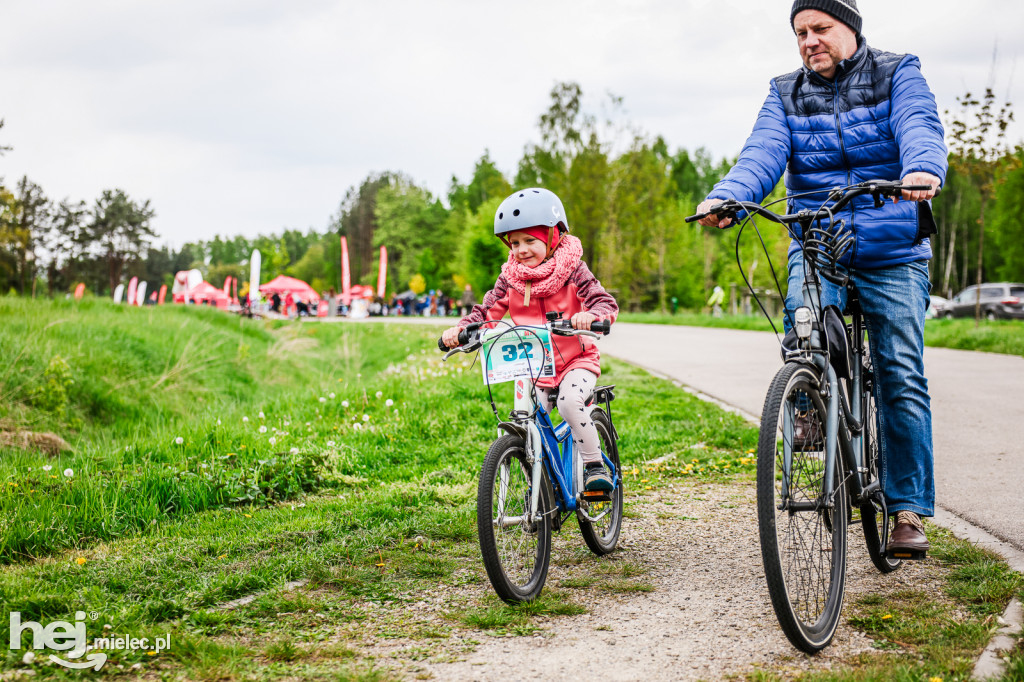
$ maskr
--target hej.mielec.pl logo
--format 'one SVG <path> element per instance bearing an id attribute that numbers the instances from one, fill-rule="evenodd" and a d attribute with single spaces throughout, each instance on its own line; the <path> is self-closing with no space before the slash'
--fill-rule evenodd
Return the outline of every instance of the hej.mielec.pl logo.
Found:
<path id="1" fill-rule="evenodd" d="M 102 650 L 145 650 L 157 653 L 170 648 L 171 634 L 155 638 L 155 644 L 150 646 L 150 638 L 145 638 L 106 636 L 94 638 L 90 647 L 86 631 L 86 614 L 82 610 L 75 613 L 75 622 L 55 621 L 45 626 L 35 621 L 22 621 L 20 612 L 10 612 L 10 650 L 22 649 L 22 634 L 31 633 L 31 648 L 38 650 L 66 651 L 67 660 L 53 654 L 48 656 L 51 661 L 64 667 L 77 669 L 92 668 L 99 670 L 107 660 L 107 654 Z"/>

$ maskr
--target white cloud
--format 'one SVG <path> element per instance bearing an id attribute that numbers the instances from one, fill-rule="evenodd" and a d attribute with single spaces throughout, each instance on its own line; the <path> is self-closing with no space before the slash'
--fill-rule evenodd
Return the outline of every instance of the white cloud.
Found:
<path id="1" fill-rule="evenodd" d="M 348 188 L 373 171 L 399 170 L 443 196 L 453 173 L 465 181 L 486 148 L 501 169 L 512 175 L 526 143 L 537 138 L 536 124 L 555 82 L 580 82 L 589 107 L 596 108 L 607 91 L 623 97 L 629 120 L 651 134 L 661 134 L 672 148 L 707 146 L 716 157 L 738 153 L 772 77 L 800 65 L 788 21 L 788 4 L 746 0 L 573 0 L 556 4 L 531 0 L 513 5 L 452 0 L 361 3 L 327 0 L 148 3 L 56 1 L 5 6 L 5 40 L 0 43 L 0 67 L 5 76 L 0 143 L 12 145 L 0 169 L 9 182 L 25 173 L 54 198 L 95 199 L 103 189 L 121 187 L 137 200 L 150 199 L 157 214 L 154 225 L 163 240 L 176 244 L 212 236 L 279 232 L 283 227 L 324 229 Z M 993 46 L 1000 48 L 995 80 L 997 94 L 1019 100 L 1012 78 L 1024 34 L 1024 6 L 985 0 L 968 5 L 942 0 L 927 5 L 860 0 L 868 41 L 879 48 L 918 54 L 941 109 L 955 108 L 955 96 L 990 84 Z"/>

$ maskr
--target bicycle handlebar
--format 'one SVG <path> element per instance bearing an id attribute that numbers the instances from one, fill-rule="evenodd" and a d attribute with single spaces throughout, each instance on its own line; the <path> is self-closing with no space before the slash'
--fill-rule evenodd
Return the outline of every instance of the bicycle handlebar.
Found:
<path id="1" fill-rule="evenodd" d="M 904 185 L 900 182 L 875 180 L 830 190 L 829 199 L 834 199 L 834 203 L 827 210 L 823 208 L 816 211 L 804 210 L 795 214 L 779 215 L 769 211 L 756 202 L 739 201 L 732 199 L 725 200 L 705 212 L 686 217 L 684 222 L 689 223 L 704 219 L 710 215 L 715 215 L 721 218 L 735 218 L 737 214 L 743 211 L 755 213 L 775 222 L 786 225 L 797 222 L 812 222 L 817 219 L 829 217 L 850 203 L 855 197 L 870 194 L 874 197 L 876 207 L 881 207 L 884 196 L 894 196 L 905 191 L 926 191 L 934 188 L 928 185 Z"/>
<path id="2" fill-rule="evenodd" d="M 592 323 L 590 330 L 579 330 L 572 328 L 568 320 L 552 322 L 551 328 L 553 333 L 564 336 L 573 336 L 588 335 L 596 338 L 599 334 L 607 335 L 610 333 L 611 321 L 607 320 L 600 320 Z M 473 341 L 478 341 L 478 332 L 483 323 L 473 323 L 460 330 L 458 337 L 458 346 L 450 348 L 445 344 L 443 338 L 438 339 L 438 349 L 443 352 L 456 350 L 468 345 Z"/>

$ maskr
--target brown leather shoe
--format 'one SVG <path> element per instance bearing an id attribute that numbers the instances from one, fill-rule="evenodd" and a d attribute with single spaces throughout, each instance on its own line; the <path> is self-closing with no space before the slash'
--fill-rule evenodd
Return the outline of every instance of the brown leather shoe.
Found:
<path id="1" fill-rule="evenodd" d="M 915 560 L 925 558 L 929 546 L 920 517 L 916 513 L 909 511 L 899 511 L 896 515 L 896 523 L 891 533 L 887 547 L 887 554 L 895 558 Z"/>

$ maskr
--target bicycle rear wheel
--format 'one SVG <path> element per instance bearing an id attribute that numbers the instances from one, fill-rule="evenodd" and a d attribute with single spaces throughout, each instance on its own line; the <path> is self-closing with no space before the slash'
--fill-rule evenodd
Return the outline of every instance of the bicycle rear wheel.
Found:
<path id="1" fill-rule="evenodd" d="M 577 510 L 577 518 L 584 541 L 593 553 L 600 556 L 610 553 L 615 549 L 621 529 L 623 506 L 623 479 L 617 448 L 617 444 L 614 438 L 611 423 L 606 413 L 601 408 L 595 408 L 592 412 L 592 418 L 598 430 L 602 451 L 614 467 L 615 487 L 608 501 L 590 502 L 588 512 L 589 516 L 598 520 L 590 521 Z"/>
<path id="2" fill-rule="evenodd" d="M 866 501 L 860 505 L 861 522 L 869 555 L 876 568 L 883 573 L 889 573 L 898 569 L 902 564 L 902 560 L 886 555 L 884 544 L 887 540 L 885 526 L 888 521 L 885 511 L 881 504 L 874 501 Z M 879 428 L 877 407 L 873 391 L 873 374 L 869 359 L 863 373 L 866 396 L 864 443 L 864 454 L 869 481 L 878 480 L 880 475 L 879 460 Z"/>
<path id="3" fill-rule="evenodd" d="M 763 408 L 758 447 L 757 480 L 757 502 L 759 530 L 765 576 L 776 616 L 789 641 L 800 650 L 815 654 L 830 643 L 838 625 L 845 589 L 847 510 L 846 488 L 841 479 L 841 464 L 837 460 L 833 494 L 830 501 L 823 498 L 826 456 L 824 449 L 825 406 L 818 390 L 818 372 L 815 368 L 788 362 L 774 378 Z M 805 419 L 800 440 L 794 436 L 797 417 Z"/>
<path id="4" fill-rule="evenodd" d="M 547 498 L 541 491 L 537 517 L 528 521 L 532 490 L 530 465 L 526 461 L 524 440 L 518 436 L 507 434 L 500 437 L 492 444 L 485 457 L 479 480 L 477 506 L 479 539 L 483 561 L 490 581 L 499 597 L 507 602 L 514 603 L 532 600 L 539 595 L 546 580 L 551 551 L 551 520 L 547 513 Z"/>

